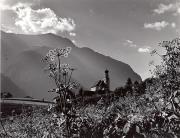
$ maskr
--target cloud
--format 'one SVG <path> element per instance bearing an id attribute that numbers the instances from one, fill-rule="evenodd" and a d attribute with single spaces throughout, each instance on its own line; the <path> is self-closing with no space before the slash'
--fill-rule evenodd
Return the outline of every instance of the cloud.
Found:
<path id="1" fill-rule="evenodd" d="M 15 33 L 15 28 L 11 26 L 7 26 L 3 24 L 1 24 L 1 30 L 2 30 L 7 33 Z"/>
<path id="2" fill-rule="evenodd" d="M 172 10 L 173 6 L 173 4 L 166 5 L 161 3 L 158 7 L 158 8 L 153 10 L 154 12 L 158 14 L 162 14 L 167 11 Z"/>
<path id="3" fill-rule="evenodd" d="M 70 32 L 69 35 L 74 37 L 75 35 L 76 37 L 76 33 L 72 32 Z"/>
<path id="4" fill-rule="evenodd" d="M 151 47 L 140 47 L 142 48 L 138 48 L 138 52 L 143 53 L 150 53 L 151 49 Z"/>
<path id="5" fill-rule="evenodd" d="M 12 10 L 12 8 L 8 5 L 6 5 L 2 3 L 0 3 L 0 9 L 1 11 L 8 10 Z"/>
<path id="6" fill-rule="evenodd" d="M 144 28 L 153 29 L 159 31 L 168 26 L 169 24 L 169 23 L 165 21 L 161 21 L 161 22 L 150 23 L 146 23 L 144 24 Z"/>
<path id="7" fill-rule="evenodd" d="M 135 49 L 136 50 L 140 53 L 150 53 L 151 51 L 151 47 L 149 46 L 140 46 L 136 45 L 133 41 L 129 40 L 126 40 L 124 44 L 126 46 L 128 46 Z"/>
<path id="8" fill-rule="evenodd" d="M 155 13 L 160 14 L 164 14 L 166 12 L 172 12 L 174 16 L 175 15 L 180 15 L 180 2 L 176 2 L 178 3 L 171 3 L 167 5 L 160 3 L 162 4 L 159 4 L 158 8 L 153 10 L 154 12 Z"/>
<path id="9" fill-rule="evenodd" d="M 2 2 L 0 2 L 0 10 L 2 11 L 11 10 L 15 12 L 17 10 L 19 9 L 17 8 L 24 8 L 29 7 L 33 5 L 32 3 L 21 3 L 19 2 L 11 6 L 6 4 Z"/>
<path id="10" fill-rule="evenodd" d="M 137 46 L 134 42 L 130 40 L 126 40 L 124 43 L 125 46 L 133 47 L 137 47 Z"/>
<path id="11" fill-rule="evenodd" d="M 146 23 L 144 24 L 144 28 L 149 29 L 153 29 L 159 31 L 169 26 L 169 27 L 174 28 L 176 28 L 176 23 L 174 22 L 170 23 L 165 21 L 161 21 L 161 22 L 150 23 Z"/>
<path id="12" fill-rule="evenodd" d="M 171 25 L 172 28 L 176 28 L 176 23 L 172 22 Z"/>
<path id="13" fill-rule="evenodd" d="M 59 17 L 54 13 L 54 11 L 49 8 L 36 9 L 32 9 L 32 4 L 26 3 L 18 3 L 12 6 L 7 5 L 2 7 L 4 7 L 3 10 L 12 10 L 17 16 L 15 20 L 15 25 L 19 27 L 24 33 L 31 34 L 36 34 L 53 33 L 58 34 L 56 33 L 63 32 L 70 32 L 75 30 L 75 26 L 76 26 L 73 19 L 69 18 L 65 18 Z"/>

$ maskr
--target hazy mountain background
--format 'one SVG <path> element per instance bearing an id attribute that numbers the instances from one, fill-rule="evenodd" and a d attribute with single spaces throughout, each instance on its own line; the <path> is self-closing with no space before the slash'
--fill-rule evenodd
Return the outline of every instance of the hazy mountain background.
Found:
<path id="1" fill-rule="evenodd" d="M 14 97 L 19 97 L 30 96 L 35 98 L 39 98 L 52 99 L 53 95 L 47 92 L 50 88 L 55 88 L 53 81 L 49 78 L 47 73 L 44 70 L 45 64 L 41 60 L 42 58 L 50 49 L 68 47 L 72 47 L 72 50 L 68 58 L 64 58 L 61 63 L 69 63 L 72 67 L 77 68 L 73 75 L 73 79 L 78 81 L 84 89 L 89 89 L 96 81 L 104 78 L 104 70 L 107 69 L 109 70 L 110 80 L 111 81 L 110 86 L 112 90 L 119 86 L 124 85 L 129 76 L 134 82 L 136 80 L 141 81 L 141 77 L 136 73 L 132 69 L 129 65 L 106 56 L 98 53 L 88 48 L 80 48 L 74 45 L 69 39 L 54 35 L 55 34 L 30 35 L 16 34 L 6 33 L 1 31 L 1 92 L 5 92 L 4 91 L 12 93 Z"/>

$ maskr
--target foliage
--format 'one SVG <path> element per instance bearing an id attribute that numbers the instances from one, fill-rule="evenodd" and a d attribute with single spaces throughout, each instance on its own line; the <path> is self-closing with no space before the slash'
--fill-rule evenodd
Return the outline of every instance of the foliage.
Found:
<path id="1" fill-rule="evenodd" d="M 161 47 L 165 48 L 165 52 L 166 51 L 164 55 L 160 55 L 156 50 L 153 50 L 152 53 L 153 54 L 159 55 L 162 59 L 162 61 L 160 65 L 156 65 L 153 73 L 156 78 L 156 84 L 153 85 L 153 89 L 155 89 L 156 93 L 153 93 L 159 96 L 159 98 L 161 98 L 164 103 L 165 107 L 169 107 L 171 111 L 172 110 L 178 114 L 180 114 L 179 112 L 180 104 L 180 96 L 179 98 L 180 92 L 180 38 L 177 38 L 171 41 L 164 41 L 158 45 L 162 46 Z"/>
<path id="2" fill-rule="evenodd" d="M 25 111 L 20 116 L 16 116 L 8 118 L 1 120 L 4 130 L 0 128 L 0 135 L 3 137 L 32 137 L 36 138 L 40 137 L 47 138 L 65 137 L 69 137 L 66 132 L 67 130 L 67 124 L 66 122 L 67 118 L 70 119 L 68 129 L 71 135 L 70 137 L 95 138 L 113 138 L 117 137 L 122 138 L 130 138 L 134 137 L 136 138 L 143 137 L 152 138 L 156 137 L 158 138 L 162 137 L 173 138 L 174 136 L 179 137 L 180 135 L 180 124 L 179 126 L 180 121 L 179 117 L 171 113 L 163 112 L 158 112 L 151 101 L 147 101 L 145 94 L 140 96 L 131 96 L 119 99 L 114 101 L 109 105 L 105 105 L 105 100 L 101 99 L 96 105 L 88 105 L 85 107 L 77 107 L 76 112 L 73 117 L 69 117 L 62 113 L 56 113 L 48 112 L 46 109 L 34 107 L 31 112 Z"/>
<path id="3" fill-rule="evenodd" d="M 128 78 L 126 84 L 125 85 L 125 89 L 127 93 L 133 95 L 133 89 L 132 88 L 133 84 L 131 78 Z"/>
<path id="4" fill-rule="evenodd" d="M 139 96 L 137 95 L 141 95 L 145 93 L 146 85 L 146 80 L 141 82 L 136 81 L 133 83 L 130 78 L 128 78 L 126 84 L 124 86 L 118 87 L 114 90 L 115 95 L 117 96 L 124 97 L 129 95 L 133 96 L 134 95 Z"/>
<path id="5" fill-rule="evenodd" d="M 165 41 L 159 45 L 166 48 L 166 53 L 162 57 L 162 64 L 155 66 L 154 75 L 156 77 L 147 79 L 141 83 L 135 82 L 134 83 L 129 79 L 124 87 L 121 87 L 115 90 L 115 94 L 119 95 L 118 99 L 114 99 L 107 103 L 107 97 L 103 97 L 95 104 L 89 104 L 77 106 L 73 106 L 73 100 L 66 95 L 70 93 L 69 90 L 72 83 L 67 83 L 68 77 L 71 78 L 72 72 L 66 72 L 60 63 L 60 56 L 65 50 L 56 50 L 50 52 L 44 60 L 48 60 L 49 69 L 48 70 L 56 84 L 57 88 L 53 89 L 52 92 L 56 92 L 58 96 L 55 104 L 55 108 L 50 108 L 50 110 L 34 107 L 30 110 L 25 111 L 19 116 L 13 116 L 9 118 L 1 119 L 0 137 L 23 137 L 21 138 L 29 137 L 40 138 L 38 137 L 47 138 L 62 138 L 66 137 L 79 138 L 142 138 L 176 138 L 180 137 L 180 87 L 179 65 L 180 59 L 180 39 L 176 39 L 172 41 Z M 122 97 L 120 92 L 124 93 L 128 91 L 132 91 L 134 95 L 124 95 Z M 51 109 L 61 109 L 54 112 Z M 80 89 L 81 93 L 83 93 L 83 89 Z M 159 55 L 156 51 L 152 52 Z M 66 74 L 71 74 L 70 77 Z M 147 91 L 144 93 L 144 88 Z M 68 51 L 63 53 L 69 53 Z"/>
<path id="6" fill-rule="evenodd" d="M 1 94 L 1 98 L 12 98 L 14 96 L 9 92 L 2 92 Z"/>

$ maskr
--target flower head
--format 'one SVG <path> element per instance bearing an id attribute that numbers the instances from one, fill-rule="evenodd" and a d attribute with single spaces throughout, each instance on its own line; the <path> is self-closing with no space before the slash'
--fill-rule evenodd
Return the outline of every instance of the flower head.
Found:
<path id="1" fill-rule="evenodd" d="M 60 65 L 63 73 L 65 73 L 69 71 L 70 67 L 70 65 L 68 64 L 62 64 Z"/>
<path id="2" fill-rule="evenodd" d="M 50 49 L 43 60 L 44 61 L 54 61 L 56 57 L 68 57 L 68 56 L 71 51 L 71 47 L 68 47 L 64 48 L 58 48 L 51 50 Z"/>
<path id="3" fill-rule="evenodd" d="M 71 51 L 71 47 L 65 47 L 67 48 L 63 48 L 59 49 L 60 48 L 55 49 L 56 55 L 57 56 L 68 57 L 68 56 Z"/>

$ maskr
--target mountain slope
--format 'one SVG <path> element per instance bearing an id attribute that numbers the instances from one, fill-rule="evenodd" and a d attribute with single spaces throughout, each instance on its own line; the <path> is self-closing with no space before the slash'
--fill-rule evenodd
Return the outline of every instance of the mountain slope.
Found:
<path id="1" fill-rule="evenodd" d="M 27 95 L 24 90 L 18 87 L 11 79 L 6 76 L 5 77 L 2 73 L 1 75 L 1 91 L 4 92 L 11 92 L 9 93 L 13 94 L 13 96 L 19 97 L 23 97 Z"/>
<path id="2" fill-rule="evenodd" d="M 104 70 L 108 69 L 110 74 L 111 90 L 126 83 L 127 78 L 130 77 L 134 81 L 136 80 L 141 81 L 140 76 L 133 71 L 130 66 L 120 61 L 115 60 L 111 58 L 98 53 L 88 48 L 79 48 L 74 45 L 70 40 L 62 37 L 51 34 L 37 35 L 7 34 L 3 32 L 1 35 L 3 40 L 2 47 L 2 56 L 1 60 L 5 59 L 4 60 L 2 66 L 3 73 L 8 77 L 19 87 L 24 90 L 26 94 L 35 98 L 41 98 L 50 99 L 53 97 L 47 92 L 50 88 L 54 88 L 53 82 L 49 79 L 47 74 L 43 70 L 45 64 L 41 62 L 42 57 L 47 53 L 50 49 L 58 47 L 60 48 L 68 46 L 72 47 L 71 53 L 69 57 L 62 60 L 62 62 L 68 63 L 77 69 L 73 75 L 73 79 L 77 80 L 85 89 L 89 89 L 96 81 L 104 78 Z M 25 47 L 21 46 L 25 44 Z"/>

